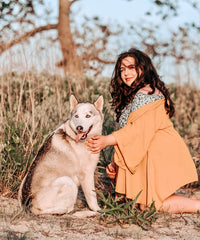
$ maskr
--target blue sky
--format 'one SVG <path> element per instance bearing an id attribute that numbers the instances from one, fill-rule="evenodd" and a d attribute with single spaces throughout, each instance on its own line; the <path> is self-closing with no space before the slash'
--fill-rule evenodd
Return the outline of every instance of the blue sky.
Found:
<path id="1" fill-rule="evenodd" d="M 136 24 L 137 25 L 141 25 L 141 22 L 146 22 L 149 27 L 154 26 L 157 24 L 161 26 L 157 34 L 160 39 L 167 39 L 171 30 L 175 31 L 178 26 L 186 22 L 196 22 L 198 25 L 200 22 L 200 14 L 191 7 L 189 3 L 196 1 L 194 0 L 179 0 L 180 4 L 178 11 L 178 16 L 174 17 L 174 16 L 169 17 L 166 21 L 161 21 L 161 16 L 154 14 L 158 11 L 158 7 L 154 4 L 153 5 L 153 0 L 134 0 L 130 1 L 122 0 L 79 0 L 72 5 L 73 19 L 75 19 L 76 24 L 80 24 L 83 16 L 92 17 L 98 16 L 100 18 L 101 22 L 106 24 L 109 23 L 113 26 L 118 23 L 123 26 L 128 27 L 128 23 Z M 48 6 L 54 9 L 54 15 L 58 14 L 58 0 L 45 0 Z M 151 12 L 151 16 L 147 16 L 146 12 Z M 127 40 L 127 45 L 129 44 Z"/>
<path id="2" fill-rule="evenodd" d="M 144 6 L 150 5 L 149 4 L 147 0 L 134 0 L 130 2 L 123 0 L 96 0 L 98 1 L 90 0 L 86 0 L 84 1 L 80 1 L 80 2 L 76 4 L 77 6 L 74 4 L 74 8 L 78 7 L 78 4 L 81 9 L 82 7 L 82 12 L 87 15 L 89 16 L 93 16 L 97 15 L 102 17 L 106 20 L 111 20 L 111 21 L 115 20 L 121 22 L 126 23 L 126 21 L 134 19 L 135 20 L 140 17 L 144 15 L 144 10 L 145 10 Z"/>
<path id="3" fill-rule="evenodd" d="M 75 18 L 80 19 L 81 16 L 84 15 L 91 17 L 92 16 L 100 16 L 103 20 L 108 21 L 112 21 L 112 22 L 116 21 L 124 24 L 128 21 L 140 21 L 145 19 L 148 17 L 144 14 L 148 11 L 155 13 L 157 8 L 153 3 L 152 5 L 153 0 L 134 0 L 130 1 L 122 0 L 80 0 L 73 4 L 73 8 L 72 8 L 75 13 Z M 186 21 L 186 20 L 200 22 L 200 15 L 196 10 L 196 12 L 190 7 L 188 3 L 195 1 L 193 0 L 186 0 L 188 1 L 181 0 L 179 11 L 180 15 L 178 17 L 172 18 L 168 21 L 168 25 L 176 26 L 178 23 Z M 54 14 L 56 15 L 58 11 L 58 0 L 46 0 L 47 5 L 54 8 Z M 160 19 L 154 15 L 152 18 L 153 21 Z M 148 18 L 149 22 L 150 20 L 149 16 Z"/>

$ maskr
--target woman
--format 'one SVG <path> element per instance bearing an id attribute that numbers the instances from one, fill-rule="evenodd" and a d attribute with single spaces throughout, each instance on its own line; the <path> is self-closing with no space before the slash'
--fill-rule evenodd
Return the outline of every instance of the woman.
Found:
<path id="1" fill-rule="evenodd" d="M 161 81 L 151 60 L 146 54 L 133 48 L 128 51 L 120 54 L 117 60 L 111 82 L 111 94 L 113 101 L 112 103 L 115 108 L 116 118 L 121 128 L 109 135 L 105 136 L 96 136 L 89 140 L 87 144 L 89 149 L 94 153 L 97 153 L 107 146 L 113 145 L 115 150 L 113 161 L 106 169 L 108 176 L 112 178 L 116 178 L 116 192 L 124 195 L 130 199 L 134 199 L 138 193 L 142 190 L 137 202 L 140 204 L 141 208 L 148 206 L 154 201 L 157 210 L 174 213 L 187 212 L 197 212 L 200 208 L 200 200 L 194 198 L 189 198 L 174 194 L 180 187 L 191 182 L 198 180 L 195 166 L 190 154 L 184 142 L 174 128 L 170 119 L 174 113 L 174 105 L 165 84 Z"/>

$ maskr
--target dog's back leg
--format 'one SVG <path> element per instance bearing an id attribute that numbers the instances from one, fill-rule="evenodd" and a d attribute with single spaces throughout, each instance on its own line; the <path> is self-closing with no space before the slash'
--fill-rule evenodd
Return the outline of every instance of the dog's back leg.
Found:
<path id="1" fill-rule="evenodd" d="M 72 211 L 77 198 L 78 189 L 76 185 L 70 177 L 66 176 L 62 176 L 53 181 L 49 186 L 45 187 L 43 187 L 40 191 L 35 194 L 33 194 L 33 198 L 31 206 L 31 210 L 34 214 L 38 215 L 39 214 L 61 214 L 68 213 Z"/>

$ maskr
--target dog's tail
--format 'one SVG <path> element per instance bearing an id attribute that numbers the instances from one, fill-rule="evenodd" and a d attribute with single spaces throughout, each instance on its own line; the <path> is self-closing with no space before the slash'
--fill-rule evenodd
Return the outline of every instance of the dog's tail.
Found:
<path id="1" fill-rule="evenodd" d="M 18 193 L 18 201 L 21 211 L 23 209 L 22 200 L 22 192 L 23 188 L 27 175 L 28 174 L 26 174 L 21 183 L 20 186 Z"/>

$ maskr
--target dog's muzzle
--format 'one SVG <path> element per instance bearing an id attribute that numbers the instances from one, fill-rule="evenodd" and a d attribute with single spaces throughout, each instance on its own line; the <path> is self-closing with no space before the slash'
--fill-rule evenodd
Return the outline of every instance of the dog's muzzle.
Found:
<path id="1" fill-rule="evenodd" d="M 86 139 L 88 134 L 92 128 L 93 126 L 92 124 L 87 131 L 83 132 L 83 127 L 82 126 L 78 126 L 76 127 L 77 133 L 76 138 L 76 142 L 79 142 L 81 140 L 85 140 Z"/>

